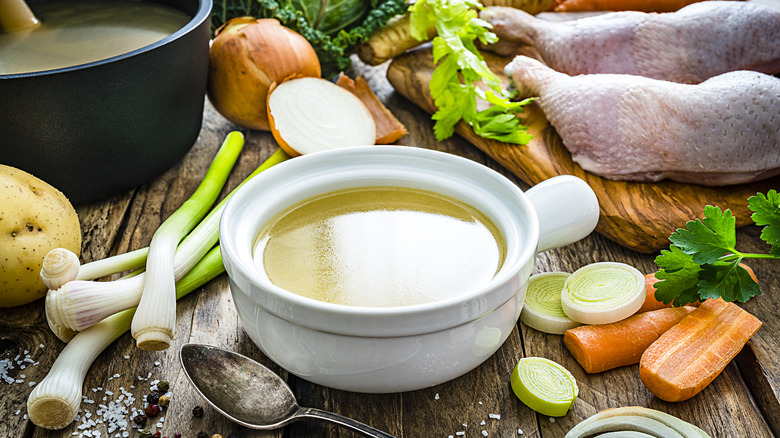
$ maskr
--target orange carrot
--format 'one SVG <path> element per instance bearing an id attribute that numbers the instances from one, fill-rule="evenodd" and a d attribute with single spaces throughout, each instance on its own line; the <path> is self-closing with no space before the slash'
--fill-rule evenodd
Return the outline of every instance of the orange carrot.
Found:
<path id="1" fill-rule="evenodd" d="M 645 275 L 646 293 L 646 298 L 641 308 L 635 313 L 643 313 L 649 311 L 665 308 L 672 307 L 672 303 L 665 304 L 655 298 L 655 293 L 656 289 L 654 285 L 658 280 L 653 273 Z"/>
<path id="2" fill-rule="evenodd" d="M 673 12 L 678 10 L 683 7 L 701 0 L 557 0 L 550 10 L 557 12 L 605 11 L 628 11 L 626 10 L 649 12 Z"/>
<path id="3" fill-rule="evenodd" d="M 585 325 L 567 330 L 564 334 L 564 344 L 578 362 L 587 373 L 598 373 L 614 368 L 638 363 L 645 349 L 661 336 L 664 332 L 677 323 L 696 308 L 686 306 L 674 308 L 665 308 L 634 315 L 615 323 L 596 325 Z"/>
<path id="4" fill-rule="evenodd" d="M 645 274 L 646 292 L 646 296 L 645 301 L 641 308 L 635 313 L 640 313 L 663 308 L 671 307 L 673 303 L 665 304 L 655 298 L 655 294 L 656 290 L 655 285 L 659 280 L 655 277 L 655 273 Z M 758 280 L 753 270 L 748 266 L 746 264 L 740 263 L 741 267 L 745 268 L 753 280 L 758 284 Z M 697 306 L 701 304 L 698 300 L 696 302 L 687 304 L 693 306 Z"/>
<path id="5" fill-rule="evenodd" d="M 391 144 L 393 143 L 408 133 L 407 129 L 403 125 L 384 105 L 375 95 L 368 85 L 365 79 L 361 76 L 353 80 L 341 72 L 337 81 L 338 85 L 348 90 L 358 97 L 366 106 L 373 117 L 376 125 L 376 144 Z"/>
<path id="6" fill-rule="evenodd" d="M 702 390 L 719 375 L 726 366 L 737 354 L 762 324 L 759 320 L 733 303 L 719 299 L 708 299 L 676 325 L 667 331 L 642 354 L 639 368 L 640 378 L 648 389 L 659 398 L 666 401 L 682 401 L 691 398 Z"/>

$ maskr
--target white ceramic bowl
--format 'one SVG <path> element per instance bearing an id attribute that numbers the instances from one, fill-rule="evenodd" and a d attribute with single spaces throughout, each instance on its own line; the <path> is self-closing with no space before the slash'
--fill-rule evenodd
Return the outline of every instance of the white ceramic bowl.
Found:
<path id="1" fill-rule="evenodd" d="M 221 220 L 220 243 L 234 301 L 244 329 L 266 356 L 293 374 L 321 385 L 344 390 L 379 393 L 415 390 L 452 380 L 479 365 L 499 348 L 514 328 L 524 302 L 526 286 L 537 252 L 568 244 L 585 237 L 594 229 L 598 219 L 598 204 L 594 193 L 583 180 L 570 176 L 555 177 L 523 193 L 515 184 L 486 166 L 451 154 L 424 149 L 399 146 L 365 146 L 316 153 L 288 160 L 262 173 L 242 186 L 227 204 Z M 283 290 L 263 277 L 253 261 L 253 245 L 261 227 L 283 209 L 320 194 L 346 188 L 377 185 L 404 186 L 437 192 L 470 204 L 491 219 L 505 238 L 507 252 L 505 262 L 491 281 L 478 290 L 446 300 L 416 305 L 392 307 L 358 307 L 322 302 Z"/>

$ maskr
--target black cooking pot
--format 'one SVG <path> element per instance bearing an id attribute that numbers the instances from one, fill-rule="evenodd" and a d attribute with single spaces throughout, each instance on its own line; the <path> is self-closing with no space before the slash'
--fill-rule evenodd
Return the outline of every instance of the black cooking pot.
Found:
<path id="1" fill-rule="evenodd" d="M 0 162 L 27 171 L 59 189 L 75 203 L 101 199 L 144 183 L 160 175 L 177 163 L 194 144 L 201 127 L 207 78 L 212 0 L 153 0 L 180 9 L 193 17 L 188 24 L 173 34 L 151 45 L 116 57 L 77 66 L 41 72 L 6 75 L 0 75 Z M 28 0 L 33 11 L 35 1 Z"/>

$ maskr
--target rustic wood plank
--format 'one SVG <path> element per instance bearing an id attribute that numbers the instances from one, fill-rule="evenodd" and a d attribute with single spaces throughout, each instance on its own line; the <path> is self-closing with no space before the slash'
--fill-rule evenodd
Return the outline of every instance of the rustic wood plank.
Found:
<path id="1" fill-rule="evenodd" d="M 562 343 L 562 336 L 542 333 L 522 325 L 522 330 L 526 356 L 541 356 L 556 361 L 570 370 L 577 380 L 581 392 L 572 410 L 567 416 L 552 421 L 540 414 L 539 422 L 543 437 L 556 437 L 561 436 L 579 422 L 603 409 L 625 406 L 643 406 L 663 411 L 696 424 L 713 436 L 744 436 L 747 430 L 756 436 L 772 436 L 766 417 L 756 405 L 735 364 L 730 364 L 718 378 L 697 396 L 685 402 L 669 403 L 656 398 L 644 386 L 639 378 L 637 365 L 623 367 L 596 374 L 586 374 Z M 610 243 L 601 236 L 593 236 L 564 248 L 541 254 L 536 266 L 539 272 L 560 271 L 571 272 L 586 264 L 599 261 L 620 261 L 631 264 L 644 273 L 652 272 L 656 269 L 651 256 L 637 253 Z"/>
<path id="2" fill-rule="evenodd" d="M 302 405 L 330 409 L 372 425 L 400 437 L 448 436 L 464 430 L 467 437 L 482 437 L 483 429 L 491 437 L 560 437 L 571 425 L 602 408 L 628 404 L 652 406 L 698 424 L 714 436 L 772 436 L 778 397 L 778 333 L 777 302 L 780 273 L 772 261 L 751 262 L 763 286 L 763 295 L 744 305 L 765 323 L 743 354 L 701 394 L 687 402 L 672 404 L 657 400 L 641 385 L 635 367 L 626 367 L 595 376 L 586 375 L 562 345 L 561 336 L 545 335 L 519 324 L 502 347 L 482 365 L 460 378 L 435 387 L 401 394 L 357 394 L 325 388 L 288 375 L 260 352 L 240 326 L 224 274 L 179 302 L 176 334 L 172 348 L 164 352 L 145 352 L 136 348 L 130 334 L 125 334 L 98 358 L 87 376 L 84 393 L 101 402 L 107 388 L 117 396 L 121 387 L 132 390 L 137 399 L 148 390 L 151 379 L 166 378 L 171 382 L 173 397 L 160 432 L 167 437 L 178 431 L 186 438 L 194 437 L 199 431 L 221 434 L 225 438 L 233 431 L 242 437 L 354 437 L 353 433 L 320 423 L 298 423 L 279 431 L 263 432 L 236 426 L 207 406 L 182 374 L 177 348 L 185 342 L 202 342 L 222 346 L 256 359 L 287 379 Z M 237 128 L 218 115 L 207 103 L 202 131 L 195 146 L 179 165 L 155 181 L 105 201 L 77 206 L 85 237 L 82 259 L 89 260 L 146 246 L 156 226 L 188 196 L 227 132 Z M 23 418 L 30 381 L 40 381 L 63 346 L 47 329 L 41 300 L 26 306 L 0 310 L 0 359 L 26 351 L 41 364 L 26 369 L 25 383 L 8 385 L 0 395 L 0 436 L 65 438 L 78 431 L 77 424 L 58 432 L 37 429 Z M 572 413 L 553 422 L 524 406 L 513 394 L 508 381 L 512 369 L 522 356 L 540 355 L 560 362 L 574 373 L 582 390 Z M 357 62 L 352 74 L 364 72 L 373 90 L 411 131 L 398 144 L 436 149 L 464 156 L 497 170 L 526 190 L 529 184 L 459 135 L 439 144 L 435 140 L 429 115 L 393 89 L 385 77 L 388 64 L 370 69 Z M 608 260 L 625 261 L 648 273 L 653 269 L 652 256 L 623 248 L 602 235 L 595 234 L 573 245 L 539 254 L 534 271 L 573 270 L 588 263 Z M 235 186 L 277 148 L 269 133 L 246 131 L 247 143 L 222 195 Z M 737 242 L 745 242 L 745 250 L 763 250 L 756 227 L 741 228 Z M 204 418 L 194 418 L 191 412 L 194 405 L 204 406 Z M 102 437 L 111 436 L 101 424 Z M 697 217 L 701 211 L 690 211 Z"/>
<path id="3" fill-rule="evenodd" d="M 762 260 L 753 259 L 745 261 L 755 272 L 761 287 L 761 295 L 751 299 L 741 306 L 762 321 L 763 325 L 736 359 L 736 363 L 757 404 L 762 412 L 775 436 L 780 436 L 780 359 L 777 354 L 780 349 L 780 271 L 777 260 Z M 760 229 L 754 225 L 740 230 L 737 234 L 737 248 L 744 252 L 765 253 L 770 249 L 759 237 Z"/>

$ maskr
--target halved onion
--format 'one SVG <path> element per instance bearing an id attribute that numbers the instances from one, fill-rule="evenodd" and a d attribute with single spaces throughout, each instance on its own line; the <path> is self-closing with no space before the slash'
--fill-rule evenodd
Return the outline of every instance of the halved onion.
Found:
<path id="1" fill-rule="evenodd" d="M 304 77 L 289 79 L 272 88 L 268 97 L 268 117 L 273 135 L 281 148 L 291 156 L 296 156 L 323 150 L 354 146 L 373 145 L 376 139 L 376 127 L 372 115 L 360 99 L 350 92 L 327 80 L 319 78 Z"/>
<path id="2" fill-rule="evenodd" d="M 560 417 L 566 415 L 578 396 L 578 386 L 572 374 L 562 366 L 551 360 L 539 357 L 521 358 L 511 375 L 511 387 L 518 398 L 530 408 L 544 415 L 555 417 Z"/>
<path id="3" fill-rule="evenodd" d="M 606 324 L 621 320 L 635 313 L 642 305 L 646 296 L 646 286 L 643 274 L 633 267 L 624 263 L 610 262 L 601 262 L 587 265 L 577 270 L 567 278 L 562 292 L 561 303 L 564 312 L 570 319 L 586 324 Z"/>
<path id="4" fill-rule="evenodd" d="M 215 36 L 209 52 L 209 68 L 207 94 L 210 101 L 218 112 L 233 123 L 252 129 L 270 130 L 267 115 L 266 102 L 270 86 L 275 82 L 279 82 L 292 75 L 315 77 L 321 77 L 321 68 L 316 52 L 306 38 L 284 26 L 274 19 L 257 19 L 250 17 L 238 17 L 227 22 L 215 31 Z"/>
<path id="5" fill-rule="evenodd" d="M 520 318 L 523 323 L 532 328 L 549 334 L 562 334 L 567 330 L 581 325 L 580 323 L 572 320 L 564 313 L 561 304 L 561 294 L 566 280 L 571 274 L 563 272 L 548 272 L 531 276 L 528 281 L 526 296 Z"/>

